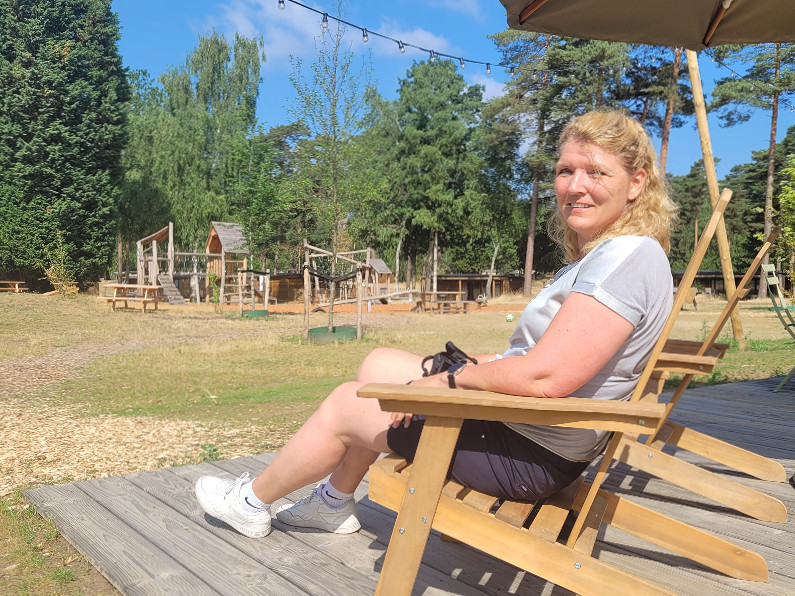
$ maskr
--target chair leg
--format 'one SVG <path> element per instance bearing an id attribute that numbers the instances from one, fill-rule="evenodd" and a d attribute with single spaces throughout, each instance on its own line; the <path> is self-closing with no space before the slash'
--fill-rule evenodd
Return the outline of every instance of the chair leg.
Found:
<path id="1" fill-rule="evenodd" d="M 735 510 L 763 521 L 787 522 L 787 508 L 781 501 L 694 465 L 688 463 L 637 441 L 635 437 L 625 435 L 615 457 L 624 463 L 727 506 Z"/>
<path id="2" fill-rule="evenodd" d="M 689 428 L 667 421 L 658 434 L 658 439 L 653 442 L 651 446 L 659 451 L 666 444 L 697 454 L 726 466 L 762 480 L 781 482 L 786 481 L 786 473 L 783 466 L 775 460 L 765 457 Z"/>
<path id="3" fill-rule="evenodd" d="M 411 594 L 431 528 L 457 439 L 463 420 L 428 416 L 425 421 L 416 455 L 391 537 L 376 591 L 377 595 L 390 595 Z"/>
<path id="4" fill-rule="evenodd" d="M 779 384 L 774 390 L 774 392 L 778 392 L 795 374 L 795 366 L 789 373 Z"/>
<path id="5" fill-rule="evenodd" d="M 714 535 L 612 494 L 600 489 L 598 494 L 608 502 L 604 518 L 605 523 L 700 563 L 734 578 L 764 582 L 768 580 L 768 569 L 764 558 L 758 554 Z"/>

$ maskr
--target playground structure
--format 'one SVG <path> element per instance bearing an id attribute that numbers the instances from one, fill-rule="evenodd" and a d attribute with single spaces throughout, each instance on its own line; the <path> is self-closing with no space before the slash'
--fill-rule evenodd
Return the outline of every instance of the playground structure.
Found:
<path id="1" fill-rule="evenodd" d="M 259 304 L 265 310 L 276 301 L 304 302 L 308 313 L 312 304 L 319 308 L 328 307 L 331 300 L 330 288 L 334 287 L 334 302 L 338 304 L 351 303 L 360 300 L 369 304 L 376 300 L 384 303 L 399 298 L 410 300 L 414 292 L 398 290 L 394 276 L 382 259 L 375 258 L 371 248 L 337 253 L 336 259 L 332 252 L 311 245 L 305 240 L 303 245 L 304 267 L 303 275 L 293 272 L 272 274 L 268 271 L 257 271 L 251 268 L 250 253 L 241 224 L 213 221 L 210 226 L 204 252 L 182 252 L 175 249 L 173 223 L 136 242 L 136 272 L 119 282 L 160 286 L 163 297 L 172 305 L 185 304 L 187 299 L 195 303 L 214 303 L 224 306 L 237 305 L 241 312 L 245 309 L 256 310 Z M 357 270 L 362 278 L 354 282 Z M 334 278 L 330 273 L 333 269 L 336 273 Z"/>
<path id="2" fill-rule="evenodd" d="M 330 307 L 331 303 L 337 304 L 356 303 L 356 339 L 361 339 L 362 303 L 368 302 L 368 310 L 374 300 L 385 304 L 393 299 L 404 298 L 410 301 L 416 292 L 411 290 L 399 291 L 392 273 L 383 261 L 374 257 L 372 249 L 368 248 L 358 250 L 333 252 L 310 245 L 305 238 L 303 246 L 304 254 L 303 294 L 304 298 L 304 337 L 308 338 L 310 334 L 309 315 L 314 302 L 318 308 Z"/>

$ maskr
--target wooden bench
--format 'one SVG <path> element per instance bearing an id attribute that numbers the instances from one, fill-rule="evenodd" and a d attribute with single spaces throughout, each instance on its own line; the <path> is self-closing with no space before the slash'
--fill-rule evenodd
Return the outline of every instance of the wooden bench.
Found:
<path id="1" fill-rule="evenodd" d="M 440 313 L 438 314 L 451 313 L 468 313 L 471 304 L 476 304 L 472 301 L 463 300 L 463 293 L 454 291 L 440 291 L 438 292 L 422 292 L 416 301 L 415 305 L 415 309 L 421 312 Z"/>
<path id="2" fill-rule="evenodd" d="M 452 300 L 450 301 L 440 301 L 436 303 L 437 310 L 440 314 L 449 313 L 458 313 L 462 312 L 465 314 L 469 312 L 470 305 L 475 304 L 473 301 Z"/>
<path id="3" fill-rule="evenodd" d="M 0 291 L 4 291 L 16 293 L 19 293 L 27 291 L 27 289 L 24 285 L 25 281 L 20 281 L 0 280 Z"/>
<path id="4" fill-rule="evenodd" d="M 144 313 L 148 304 L 153 304 L 156 311 L 158 307 L 158 303 L 163 299 L 159 294 L 160 290 L 160 286 L 154 285 L 130 284 L 110 284 L 113 291 L 113 296 L 101 297 L 103 301 L 111 303 L 112 310 L 115 311 L 117 302 L 124 302 L 124 308 L 129 308 L 128 302 L 141 302 Z"/>

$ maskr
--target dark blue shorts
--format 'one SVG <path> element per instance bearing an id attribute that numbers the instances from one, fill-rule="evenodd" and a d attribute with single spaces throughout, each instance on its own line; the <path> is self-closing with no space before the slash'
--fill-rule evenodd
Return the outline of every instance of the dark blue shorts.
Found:
<path id="1" fill-rule="evenodd" d="M 555 493 L 573 482 L 588 466 L 590 462 L 572 462 L 550 451 L 499 422 L 465 420 L 459 436 L 448 477 L 461 485 L 499 498 L 521 501 L 535 501 Z M 387 435 L 388 446 L 394 452 L 409 460 L 414 458 L 425 417 L 415 415 L 409 428 L 389 428 Z"/>

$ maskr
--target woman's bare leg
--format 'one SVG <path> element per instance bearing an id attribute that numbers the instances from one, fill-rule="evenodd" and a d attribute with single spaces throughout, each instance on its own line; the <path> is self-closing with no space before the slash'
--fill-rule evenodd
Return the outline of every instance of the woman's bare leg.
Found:
<path id="1" fill-rule="evenodd" d="M 265 503 L 271 503 L 297 489 L 321 479 L 332 472 L 332 485 L 343 492 L 353 492 L 370 466 L 380 453 L 389 451 L 386 441 L 390 413 L 381 411 L 377 400 L 357 397 L 356 392 L 362 384 L 369 382 L 403 383 L 421 376 L 421 357 L 402 350 L 379 348 L 365 358 L 357 374 L 357 381 L 343 384 L 335 389 L 277 455 L 275 459 L 253 482 L 253 490 L 257 497 Z"/>
<path id="2" fill-rule="evenodd" d="M 402 384 L 421 377 L 423 372 L 422 367 L 423 357 L 403 350 L 392 348 L 376 348 L 362 362 L 357 372 L 356 380 L 363 383 L 373 382 Z"/>

